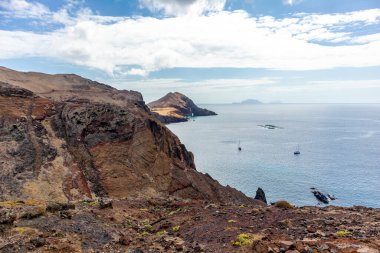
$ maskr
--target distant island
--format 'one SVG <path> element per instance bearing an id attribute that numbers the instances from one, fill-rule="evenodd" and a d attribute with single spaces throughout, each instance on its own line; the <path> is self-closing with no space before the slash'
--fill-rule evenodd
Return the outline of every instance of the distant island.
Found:
<path id="1" fill-rule="evenodd" d="M 252 104 L 262 104 L 264 103 L 260 101 L 255 99 L 247 99 L 240 102 L 236 103 L 232 103 L 235 104 L 249 105 Z"/>
<path id="2" fill-rule="evenodd" d="M 148 106 L 150 109 L 161 122 L 166 124 L 170 123 L 183 122 L 188 121 L 189 117 L 202 116 L 207 116 L 218 115 L 214 112 L 206 109 L 200 108 L 188 97 L 178 92 L 171 92 L 159 99 L 148 104 Z"/>

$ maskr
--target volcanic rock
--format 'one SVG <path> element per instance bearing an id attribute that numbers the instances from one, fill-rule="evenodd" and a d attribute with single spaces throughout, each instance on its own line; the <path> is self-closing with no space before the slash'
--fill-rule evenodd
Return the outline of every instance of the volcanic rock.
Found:
<path id="1" fill-rule="evenodd" d="M 191 99 L 182 94 L 178 92 L 171 92 L 166 95 L 158 100 L 148 104 L 149 108 L 155 113 L 157 118 L 163 123 L 171 123 L 182 122 L 187 121 L 189 117 L 194 116 L 207 116 L 218 115 L 214 112 L 206 109 L 200 108 L 196 105 L 194 103 Z"/>
<path id="2" fill-rule="evenodd" d="M 265 194 L 262 188 L 259 187 L 256 192 L 256 195 L 254 199 L 259 200 L 267 204 L 267 200 L 266 199 Z"/>
<path id="3" fill-rule="evenodd" d="M 74 75 L 53 75 L 31 72 L 19 72 L 5 68 L 0 68 L 0 159 L 1 163 L 0 178 L 0 200 L 26 200 L 30 199 L 60 203 L 77 200 L 100 198 L 159 197 L 175 196 L 183 198 L 208 200 L 224 203 L 254 203 L 254 200 L 233 188 L 221 186 L 217 181 L 196 171 L 193 156 L 172 132 L 154 118 L 138 92 L 132 91 L 120 91 L 109 86 Z"/>
<path id="4" fill-rule="evenodd" d="M 329 199 L 326 195 L 319 191 L 315 189 L 311 189 L 313 190 L 311 191 L 315 197 L 316 199 L 325 204 L 328 204 L 329 203 Z"/>

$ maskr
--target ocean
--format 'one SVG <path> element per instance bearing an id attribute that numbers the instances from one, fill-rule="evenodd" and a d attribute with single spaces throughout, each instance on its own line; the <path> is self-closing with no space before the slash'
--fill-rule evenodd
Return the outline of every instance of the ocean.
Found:
<path id="1" fill-rule="evenodd" d="M 325 193 L 334 195 L 338 198 L 329 204 L 344 206 L 361 205 L 371 207 L 380 207 L 380 104 L 264 104 L 262 105 L 201 105 L 206 108 L 217 112 L 219 116 L 198 117 L 188 122 L 167 125 L 194 154 L 197 170 L 209 174 L 223 185 L 230 185 L 253 197 L 258 187 L 264 189 L 268 202 L 286 200 L 298 206 L 309 205 L 320 205 L 309 189 L 314 187 Z M 270 129 L 259 126 L 268 124 L 280 127 L 275 129 Z M 297 156 L 293 154 L 299 144 L 301 154 Z M 243 150 L 238 151 L 239 140 Z"/>

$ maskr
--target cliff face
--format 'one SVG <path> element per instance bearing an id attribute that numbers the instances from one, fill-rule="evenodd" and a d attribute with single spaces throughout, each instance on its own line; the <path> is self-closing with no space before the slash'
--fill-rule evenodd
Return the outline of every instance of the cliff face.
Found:
<path id="1" fill-rule="evenodd" d="M 214 112 L 210 111 L 206 109 L 200 108 L 196 105 L 194 103 L 191 99 L 182 94 L 178 92 L 169 93 L 163 97 L 156 101 L 152 102 L 148 104 L 149 108 L 155 113 L 156 113 L 159 120 L 164 123 L 170 123 L 187 121 L 187 118 L 191 116 L 207 116 L 218 115 Z"/>
<path id="2" fill-rule="evenodd" d="M 210 177 L 196 171 L 192 154 L 180 143 L 179 139 L 153 117 L 144 103 L 140 94 L 132 91 L 119 91 L 110 87 L 76 76 L 58 75 L 53 76 L 44 74 L 15 72 L 7 69 L 0 69 L 0 200 L 29 199 L 63 202 L 98 197 L 124 198 L 133 197 L 155 197 L 176 196 L 184 198 L 199 199 L 225 203 L 253 203 L 251 199 L 234 189 L 222 186 Z"/>

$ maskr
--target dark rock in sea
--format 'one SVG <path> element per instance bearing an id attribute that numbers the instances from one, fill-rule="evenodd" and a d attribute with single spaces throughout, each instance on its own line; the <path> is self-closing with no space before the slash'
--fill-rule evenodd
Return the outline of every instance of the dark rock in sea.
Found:
<path id="1" fill-rule="evenodd" d="M 254 199 L 259 200 L 267 204 L 267 202 L 265 194 L 262 188 L 259 187 L 256 192 L 256 195 Z"/>
<path id="2" fill-rule="evenodd" d="M 316 190 L 313 190 L 311 191 L 317 199 L 321 202 L 325 204 L 329 204 L 329 200 L 327 196 L 321 192 L 315 189 Z"/>
<path id="3" fill-rule="evenodd" d="M 269 129 L 282 129 L 284 128 L 275 125 L 269 124 L 265 124 L 267 125 L 258 125 L 258 126 Z"/>

